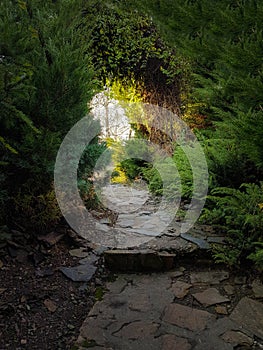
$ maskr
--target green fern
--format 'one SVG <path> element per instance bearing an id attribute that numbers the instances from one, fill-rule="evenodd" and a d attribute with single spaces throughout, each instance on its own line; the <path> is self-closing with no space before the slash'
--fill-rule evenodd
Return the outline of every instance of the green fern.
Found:
<path id="1" fill-rule="evenodd" d="M 248 259 L 252 260 L 260 270 L 263 270 L 263 242 L 255 242 L 253 243 L 256 248 L 255 247 L 255 252 L 251 253 L 248 257 Z"/>
<path id="2" fill-rule="evenodd" d="M 223 262 L 229 265 L 239 264 L 242 259 L 247 258 L 251 259 L 258 265 L 262 264 L 261 260 L 262 254 L 261 249 L 257 246 L 262 239 L 263 215 L 262 209 L 263 197 L 263 182 L 259 185 L 255 184 L 243 184 L 240 189 L 226 188 L 217 188 L 211 191 L 211 195 L 209 196 L 209 200 L 215 207 L 211 209 L 206 208 L 201 218 L 202 221 L 217 226 L 226 236 L 227 245 L 223 247 L 218 245 L 214 245 L 214 257 L 217 262 Z"/>
<path id="3" fill-rule="evenodd" d="M 11 146 L 4 138 L 0 136 L 0 143 L 2 143 L 2 145 L 12 153 L 14 154 L 18 154 L 18 151 Z"/>

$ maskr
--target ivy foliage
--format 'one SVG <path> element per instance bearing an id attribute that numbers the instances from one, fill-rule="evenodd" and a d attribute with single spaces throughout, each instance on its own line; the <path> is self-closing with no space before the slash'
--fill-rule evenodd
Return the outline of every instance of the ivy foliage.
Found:
<path id="1" fill-rule="evenodd" d="M 122 81 L 127 86 L 135 80 L 141 90 L 144 102 L 157 103 L 161 105 L 165 104 L 177 111 L 180 111 L 178 107 L 181 103 L 181 91 L 186 89 L 188 74 L 188 63 L 170 46 L 161 37 L 156 26 L 150 17 L 135 10 L 131 7 L 123 7 L 122 3 L 114 0 L 107 2 L 100 0 L 91 2 L 84 12 L 86 19 L 86 27 L 90 34 L 87 40 L 91 41 L 91 45 L 90 49 L 93 65 L 99 80 L 104 84 L 107 82 L 112 83 L 117 79 Z"/>

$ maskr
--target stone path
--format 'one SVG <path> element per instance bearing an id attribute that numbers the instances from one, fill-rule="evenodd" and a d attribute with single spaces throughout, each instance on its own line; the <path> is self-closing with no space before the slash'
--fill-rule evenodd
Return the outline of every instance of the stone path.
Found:
<path id="1" fill-rule="evenodd" d="M 174 205 L 170 206 L 164 201 L 158 201 L 150 196 L 146 186 L 138 189 L 127 186 L 119 185 L 110 185 L 103 188 L 102 192 L 101 199 L 105 206 L 118 213 L 118 220 L 112 228 L 110 219 L 103 219 L 96 223 L 96 229 L 101 232 L 105 232 L 103 236 L 104 240 L 103 245 L 118 249 L 133 248 L 141 250 L 146 249 L 154 251 L 168 251 L 176 254 L 193 252 L 199 249 L 208 250 L 212 242 L 223 243 L 223 237 L 212 232 L 210 227 L 206 226 L 196 226 L 187 233 L 180 233 L 181 224 Z"/>
<path id="2" fill-rule="evenodd" d="M 108 284 L 102 301 L 97 302 L 91 310 L 81 328 L 75 349 L 112 349 L 121 350 L 125 349 L 146 350 L 217 350 L 240 349 L 263 349 L 263 287 L 260 281 L 252 280 L 250 276 L 235 276 L 226 271 L 205 269 L 193 272 L 189 267 L 181 267 L 172 271 L 160 274 L 133 274 L 119 275 L 115 281 Z"/>
<path id="3" fill-rule="evenodd" d="M 180 234 L 180 223 L 176 215 L 171 221 L 169 209 L 159 210 L 160 204 L 152 199 L 145 189 L 133 189 L 120 185 L 104 187 L 103 195 L 106 206 L 120 214 L 114 228 L 110 227 L 110 222 L 104 219 L 97 223 L 97 229 L 105 233 L 104 247 L 98 247 L 92 252 L 80 250 L 72 251 L 71 254 L 84 258 L 74 272 L 75 280 L 89 280 L 93 274 L 94 264 L 103 251 L 106 265 L 113 270 L 132 271 L 133 273 L 120 274 L 114 282 L 108 283 L 102 300 L 97 302 L 89 313 L 80 330 L 79 336 L 74 348 L 84 350 L 89 348 L 115 350 L 198 350 L 263 349 L 263 284 L 253 276 L 239 275 L 218 269 L 210 264 L 203 264 L 207 268 L 197 267 L 199 256 L 207 257 L 211 242 L 223 243 L 223 238 L 212 232 L 208 226 L 196 227 L 186 234 Z M 107 242 L 112 242 L 112 236 L 115 240 L 115 245 L 107 246 Z M 133 272 L 152 270 L 150 274 Z M 191 262 L 178 258 L 186 255 Z M 87 273 L 90 267 L 91 274 Z M 69 270 L 62 273 L 68 274 Z"/>

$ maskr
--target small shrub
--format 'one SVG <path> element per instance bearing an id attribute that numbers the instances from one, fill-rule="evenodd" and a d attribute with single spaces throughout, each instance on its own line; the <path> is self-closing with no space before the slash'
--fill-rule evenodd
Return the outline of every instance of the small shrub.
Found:
<path id="1" fill-rule="evenodd" d="M 255 248 L 255 252 L 251 253 L 248 257 L 248 259 L 252 260 L 255 264 L 260 270 L 263 270 L 263 243 L 262 241 L 260 242 L 254 242 Z"/>
<path id="2" fill-rule="evenodd" d="M 17 196 L 13 200 L 14 206 L 13 210 L 16 215 L 13 216 L 16 217 L 15 222 L 27 230 L 29 230 L 37 233 L 41 232 L 45 232 L 52 229 L 60 220 L 62 216 L 56 198 L 55 192 L 53 189 L 44 194 L 36 195 L 32 193 L 27 193 L 19 192 Z"/>
<path id="3" fill-rule="evenodd" d="M 162 195 L 163 191 L 163 185 L 161 177 L 157 169 L 155 168 L 151 165 L 150 165 L 146 168 L 142 169 L 143 176 L 144 178 L 148 183 L 148 185 L 149 191 L 155 195 Z"/>
<path id="4" fill-rule="evenodd" d="M 132 159 L 127 159 L 121 162 L 119 167 L 125 174 L 129 180 L 133 180 L 138 177 L 142 175 L 143 168 L 146 166 L 146 162 L 142 160 L 138 159 L 136 159 L 130 158 Z"/>
<path id="5" fill-rule="evenodd" d="M 173 159 L 175 163 L 179 173 L 181 182 L 181 195 L 183 199 L 190 199 L 192 195 L 193 187 L 193 179 L 191 166 L 183 150 L 180 146 L 178 146 L 175 151 L 173 157 Z"/>
<path id="6" fill-rule="evenodd" d="M 114 162 L 119 163 L 119 167 L 126 175 L 129 180 L 133 180 L 143 175 L 143 169 L 148 167 L 148 163 L 152 160 L 155 149 L 151 145 L 147 144 L 147 140 L 134 139 L 126 141 L 124 147 L 119 148 L 117 157 L 116 157 Z"/>
<path id="7" fill-rule="evenodd" d="M 160 161 L 156 162 L 155 166 L 150 165 L 147 167 L 142 169 L 143 176 L 149 185 L 149 190 L 156 195 L 160 195 L 165 194 L 166 198 L 173 200 L 180 194 L 183 199 L 187 199 L 191 198 L 193 185 L 192 170 L 189 162 L 181 147 L 178 146 L 175 151 L 172 160 L 174 164 L 171 163 L 171 159 L 167 158 L 166 160 L 161 159 Z M 174 165 L 178 172 L 179 178 L 176 179 Z M 157 169 L 158 168 L 162 169 L 162 177 Z M 163 183 L 165 180 L 165 188 Z M 165 193 L 163 193 L 164 187 L 165 189 Z"/>
<path id="8" fill-rule="evenodd" d="M 128 179 L 124 171 L 122 170 L 121 170 L 120 166 L 117 166 L 115 170 L 112 172 L 111 177 L 111 183 L 116 184 L 124 184 L 128 183 Z"/>
<path id="9" fill-rule="evenodd" d="M 259 170 L 244 154 L 240 148 L 240 145 L 232 139 L 227 139 L 219 134 L 217 139 L 210 139 L 206 141 L 205 152 L 206 150 L 206 156 L 209 168 L 210 177 L 213 187 L 224 187 L 239 188 L 243 182 L 251 183 L 255 182 L 261 175 Z"/>
<path id="10" fill-rule="evenodd" d="M 225 263 L 232 266 L 237 265 L 244 259 L 251 259 L 259 266 L 263 266 L 262 261 L 262 243 L 263 211 L 262 212 L 263 202 L 263 182 L 259 185 L 253 184 L 243 184 L 240 189 L 224 188 L 217 188 L 213 190 L 208 198 L 210 203 L 216 206 L 212 209 L 206 208 L 201 218 L 201 221 L 215 225 L 226 235 L 226 239 L 227 245 L 224 246 L 214 245 L 214 256 L 216 261 Z"/>
<path id="11" fill-rule="evenodd" d="M 93 209 L 97 207 L 99 202 L 99 199 L 95 190 L 94 186 L 89 180 L 81 179 L 82 180 L 78 180 L 78 187 L 80 195 L 87 209 Z"/>

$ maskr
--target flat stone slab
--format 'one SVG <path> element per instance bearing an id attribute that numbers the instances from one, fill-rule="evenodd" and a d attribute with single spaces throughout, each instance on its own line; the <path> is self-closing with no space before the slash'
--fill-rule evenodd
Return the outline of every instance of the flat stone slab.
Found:
<path id="1" fill-rule="evenodd" d="M 188 341 L 188 340 L 184 338 L 178 337 L 172 334 L 169 334 L 162 336 L 162 350 L 177 350 L 175 349 L 182 350 L 189 350 L 191 349 L 191 345 Z"/>
<path id="2" fill-rule="evenodd" d="M 263 298 L 263 284 L 258 280 L 254 280 L 252 283 L 252 289 L 255 296 L 255 298 Z"/>
<path id="3" fill-rule="evenodd" d="M 130 186 L 118 185 L 108 185 L 102 189 L 102 201 L 109 209 L 114 210 L 121 213 L 128 213 L 132 211 L 136 210 L 142 206 L 146 201 L 150 195 L 148 190 L 138 190 Z"/>
<path id="4" fill-rule="evenodd" d="M 251 332 L 259 338 L 263 339 L 263 304 L 248 297 L 243 297 L 240 301 L 236 307 L 231 314 L 230 318 L 245 329 Z"/>
<path id="5" fill-rule="evenodd" d="M 181 299 L 185 297 L 189 292 L 189 289 L 193 286 L 190 284 L 186 283 L 182 281 L 176 281 L 176 282 L 172 284 L 171 288 L 176 298 Z"/>
<path id="6" fill-rule="evenodd" d="M 118 331 L 114 333 L 113 334 L 113 335 L 121 338 L 133 340 L 149 336 L 153 336 L 156 332 L 159 326 L 160 325 L 156 323 L 152 323 L 144 321 L 136 321 L 129 324 L 125 325 Z"/>
<path id="7" fill-rule="evenodd" d="M 157 350 L 162 349 L 162 341 L 161 337 L 157 337 L 162 315 L 166 306 L 172 302 L 174 297 L 170 289 L 171 279 L 167 274 L 154 274 L 150 275 L 120 275 L 116 281 L 107 285 L 108 291 L 104 296 L 102 301 L 96 303 L 81 327 L 77 343 L 81 349 L 81 345 L 92 341 L 104 349 L 110 348 L 115 350 L 130 349 L 134 349 Z M 160 288 L 164 288 L 162 294 L 160 299 Z"/>
<path id="8" fill-rule="evenodd" d="M 94 275 L 97 269 L 97 267 L 90 264 L 84 265 L 86 264 L 84 264 L 74 267 L 61 267 L 60 270 L 63 274 L 73 281 L 76 282 L 88 282 Z"/>
<path id="9" fill-rule="evenodd" d="M 202 271 L 200 272 L 195 272 L 191 273 L 190 278 L 192 284 L 211 284 L 209 285 L 217 284 L 221 284 L 219 283 L 229 278 L 229 273 L 226 271 Z"/>
<path id="10" fill-rule="evenodd" d="M 235 347 L 239 345 L 242 346 L 251 346 L 253 343 L 253 339 L 245 334 L 239 331 L 233 331 L 232 330 L 225 332 L 221 337 L 222 339 L 228 343 L 230 343 Z"/>
<path id="11" fill-rule="evenodd" d="M 90 311 L 80 330 L 77 345 L 79 350 L 86 350 L 87 348 L 121 350 L 125 349 L 132 350 L 167 350 L 171 349 L 178 350 L 232 350 L 236 347 L 251 349 L 263 345 L 262 335 L 263 331 L 263 306 L 261 302 L 246 297 L 241 299 L 230 316 L 221 316 L 226 313 L 227 307 L 223 310 L 215 309 L 210 312 L 191 306 L 193 293 L 191 288 L 195 289 L 200 287 L 212 292 L 209 297 L 213 298 L 213 288 L 209 287 L 212 283 L 191 286 L 188 282 L 190 270 L 182 268 L 171 272 L 144 274 L 122 274 L 113 282 L 107 282 L 107 290 L 102 300 L 97 302 Z M 225 278 L 225 274 L 218 277 L 218 270 L 214 271 L 204 271 L 213 277 L 215 272 L 218 279 Z M 187 291 L 187 296 L 182 298 Z M 181 298 L 176 299 L 176 295 Z M 222 304 L 217 306 L 222 308 Z"/>
<path id="12" fill-rule="evenodd" d="M 223 287 L 225 291 L 228 295 L 233 295 L 235 293 L 235 289 L 233 285 L 227 284 Z"/>
<path id="13" fill-rule="evenodd" d="M 177 304 L 170 304 L 166 309 L 164 314 L 163 321 L 170 323 L 182 328 L 185 328 L 192 331 L 201 331 L 205 329 L 207 325 L 211 320 L 215 319 L 214 315 L 205 311 L 192 308 L 183 305 Z"/>
<path id="14" fill-rule="evenodd" d="M 198 246 L 181 238 L 182 237 L 171 237 L 164 235 L 163 236 L 157 237 L 141 245 L 140 249 L 151 249 L 157 251 L 169 250 L 170 251 L 178 255 L 191 254 L 198 250 Z"/>
<path id="15" fill-rule="evenodd" d="M 227 332 L 232 330 L 236 331 L 240 331 L 240 327 L 235 323 L 227 317 L 222 317 L 224 318 L 219 318 L 215 321 L 210 323 L 206 329 L 202 332 L 196 335 L 194 340 L 196 345 L 192 348 L 195 350 L 233 350 L 233 345 L 223 340 L 221 336 Z"/>
<path id="16" fill-rule="evenodd" d="M 216 288 L 209 288 L 202 292 L 193 294 L 193 296 L 197 301 L 205 306 L 209 306 L 217 304 L 225 303 L 230 301 L 228 297 L 222 296 Z"/>
<path id="17" fill-rule="evenodd" d="M 193 243 L 197 245 L 201 249 L 207 250 L 210 249 L 210 245 L 205 239 L 197 237 L 195 237 L 192 235 L 188 233 L 182 233 L 180 236 L 184 239 Z"/>
<path id="18" fill-rule="evenodd" d="M 92 253 L 89 253 L 89 255 L 79 261 L 79 264 L 86 265 L 92 264 L 96 263 L 99 259 L 99 256 Z"/>
<path id="19" fill-rule="evenodd" d="M 213 234 L 197 227 L 192 228 L 188 233 L 181 233 L 181 222 L 176 221 L 176 209 L 174 206 L 156 198 L 151 199 L 146 185 L 144 189 L 136 189 L 131 186 L 127 186 L 118 184 L 120 185 L 108 185 L 102 188 L 102 194 L 101 199 L 104 205 L 118 214 L 113 226 L 110 228 L 108 219 L 103 219 L 95 223 L 95 229 L 92 234 L 90 229 L 83 237 L 97 244 L 101 243 L 106 246 L 113 249 L 151 249 L 157 251 L 167 250 L 171 253 L 185 255 L 193 252 L 199 249 L 210 250 L 210 244 L 207 239 Z"/>
<path id="20" fill-rule="evenodd" d="M 134 233 L 146 236 L 155 237 L 159 236 L 160 232 L 158 229 L 158 227 L 154 226 L 151 225 L 151 228 L 147 227 L 147 225 L 143 225 L 142 227 L 132 227 L 129 231 L 132 233 Z"/>

